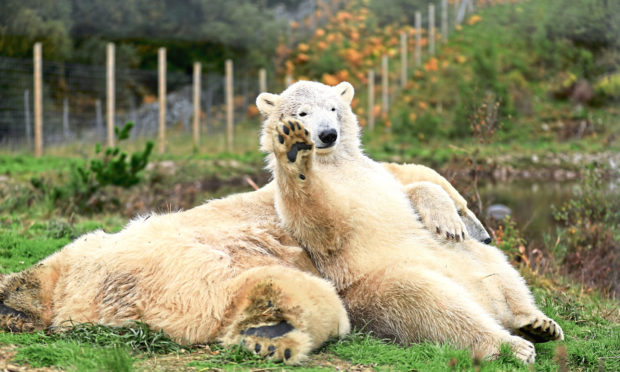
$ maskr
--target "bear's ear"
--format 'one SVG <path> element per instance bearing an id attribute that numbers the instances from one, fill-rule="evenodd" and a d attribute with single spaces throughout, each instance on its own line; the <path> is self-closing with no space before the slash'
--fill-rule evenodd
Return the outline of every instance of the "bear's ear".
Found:
<path id="1" fill-rule="evenodd" d="M 354 96 L 354 89 L 352 85 L 350 83 L 346 82 L 341 82 L 336 86 L 334 87 L 345 103 L 349 104 L 351 103 Z"/>
<path id="2" fill-rule="evenodd" d="M 280 95 L 268 93 L 261 93 L 257 98 L 256 103 L 257 107 L 263 116 L 268 116 L 275 111 L 281 99 Z"/>

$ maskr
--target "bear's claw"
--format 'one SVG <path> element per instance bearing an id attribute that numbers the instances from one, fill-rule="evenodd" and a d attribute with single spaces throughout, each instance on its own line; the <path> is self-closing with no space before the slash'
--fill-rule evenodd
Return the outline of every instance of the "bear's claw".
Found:
<path id="1" fill-rule="evenodd" d="M 275 144 L 275 151 L 277 156 L 281 156 L 285 154 L 289 163 L 296 163 L 299 154 L 308 153 L 313 150 L 314 146 L 309 133 L 300 122 L 293 119 L 285 119 L 280 125 L 276 126 L 276 136 L 277 140 Z"/>
<path id="2" fill-rule="evenodd" d="M 518 334 L 523 337 L 535 343 L 541 343 L 554 340 L 563 340 L 564 338 L 563 332 L 560 326 L 555 321 L 550 318 L 544 317 L 546 318 L 536 318 L 527 324 L 518 329 Z"/>
<path id="3" fill-rule="evenodd" d="M 300 353 L 299 346 L 292 334 L 295 329 L 292 325 L 287 322 L 283 321 L 274 325 L 254 327 L 249 328 L 241 332 L 244 336 L 242 343 L 243 347 L 247 350 L 262 357 L 274 360 L 282 360 L 287 363 L 296 363 L 305 358 L 304 353 Z M 296 351 L 299 355 L 293 355 Z"/>

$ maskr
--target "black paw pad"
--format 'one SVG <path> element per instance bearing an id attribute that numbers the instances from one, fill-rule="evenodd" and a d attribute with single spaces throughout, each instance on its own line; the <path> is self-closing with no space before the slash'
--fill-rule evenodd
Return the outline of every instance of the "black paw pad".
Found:
<path id="1" fill-rule="evenodd" d="M 289 349 L 285 349 L 284 354 L 284 359 L 286 360 L 290 359 L 291 355 L 291 350 Z"/>
<path id="2" fill-rule="evenodd" d="M 254 349 L 255 352 L 258 353 L 260 352 L 261 348 L 262 348 L 260 344 L 256 343 Z"/>
<path id="3" fill-rule="evenodd" d="M 293 144 L 291 148 L 287 153 L 287 157 L 290 162 L 295 162 L 297 157 L 298 151 L 301 150 L 310 150 L 312 149 L 312 145 L 304 143 L 299 142 L 294 144 Z"/>
<path id="4" fill-rule="evenodd" d="M 267 350 L 268 350 L 268 356 L 272 356 L 276 353 L 275 352 L 276 349 L 274 345 L 270 345 Z"/>
<path id="5" fill-rule="evenodd" d="M 241 334 L 250 336 L 254 336 L 268 338 L 274 338 L 282 336 L 288 333 L 294 329 L 292 325 L 284 321 L 274 325 L 255 327 L 247 329 L 241 332 Z"/>
<path id="6" fill-rule="evenodd" d="M 306 178 L 307 177 L 303 174 L 299 174 L 299 178 L 302 180 L 305 180 Z"/>
<path id="7" fill-rule="evenodd" d="M 278 141 L 281 143 L 279 144 L 284 144 L 284 137 L 282 135 L 278 134 Z"/>
<path id="8" fill-rule="evenodd" d="M 283 124 L 282 129 L 284 133 L 284 134 L 288 135 L 290 132 L 289 128 L 285 125 L 284 126 Z"/>
<path id="9" fill-rule="evenodd" d="M 27 315 L 22 312 L 19 311 L 14 309 L 7 306 L 2 303 L 0 303 L 0 315 L 8 315 L 13 316 L 19 318 L 27 318 Z"/>

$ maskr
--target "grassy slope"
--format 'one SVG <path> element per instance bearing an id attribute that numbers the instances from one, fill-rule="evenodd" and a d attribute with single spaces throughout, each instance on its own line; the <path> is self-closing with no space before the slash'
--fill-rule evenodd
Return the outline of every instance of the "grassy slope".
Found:
<path id="1" fill-rule="evenodd" d="M 163 358 L 158 367 L 166 366 L 165 357 L 170 352 L 177 356 L 172 359 L 185 361 L 184 367 L 237 369 L 254 368 L 281 368 L 279 364 L 261 361 L 239 350 L 223 350 L 211 345 L 211 352 L 205 352 L 203 348 L 192 348 L 188 350 L 172 345 L 161 335 L 138 328 L 139 332 L 121 332 L 103 327 L 83 327 L 64 336 L 48 335 L 42 332 L 31 334 L 0 333 L 0 344 L 19 345 L 15 359 L 33 367 L 52 366 L 82 370 L 128 370 L 132 368 L 152 368 L 148 358 Z M 562 364 L 573 370 L 594 370 L 602 366 L 606 370 L 618 370 L 620 366 L 618 355 L 620 348 L 620 313 L 617 302 L 601 298 L 595 293 L 583 293 L 573 285 L 553 282 L 525 270 L 524 274 L 533 285 L 537 301 L 545 313 L 558 321 L 565 331 L 566 339 L 563 343 L 538 344 L 536 370 L 555 370 Z M 360 365 L 382 369 L 409 370 L 444 370 L 449 367 L 458 370 L 529 370 L 505 352 L 497 361 L 477 363 L 470 359 L 467 352 L 449 347 L 426 344 L 401 347 L 358 333 L 345 339 L 329 343 L 309 362 L 301 366 L 300 370 Z M 13 271 L 26 267 L 61 247 L 80 233 L 101 226 L 112 232 L 121 226 L 120 221 L 85 220 L 78 223 L 69 223 L 61 219 L 50 222 L 37 222 L 27 225 L 15 222 L 4 224 L 0 237 L 2 271 Z"/>

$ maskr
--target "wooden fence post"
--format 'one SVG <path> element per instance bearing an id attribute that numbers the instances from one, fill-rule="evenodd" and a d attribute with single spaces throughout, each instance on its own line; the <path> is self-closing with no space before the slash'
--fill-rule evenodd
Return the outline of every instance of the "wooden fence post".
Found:
<path id="1" fill-rule="evenodd" d="M 401 51 L 401 88 L 404 88 L 407 83 L 407 37 L 406 33 L 402 32 L 400 35 Z"/>
<path id="2" fill-rule="evenodd" d="M 388 65 L 388 56 L 383 54 L 382 61 L 382 109 L 383 113 L 387 114 L 389 110 L 389 88 Z"/>
<path id="3" fill-rule="evenodd" d="M 436 55 L 435 54 L 435 8 L 434 4 L 429 4 L 429 8 L 428 31 L 429 53 L 432 56 Z"/>
<path id="4" fill-rule="evenodd" d="M 159 145 L 161 154 L 165 153 L 166 147 L 166 77 L 166 48 L 158 48 L 158 79 L 159 109 Z"/>
<path id="5" fill-rule="evenodd" d="M 416 67 L 420 67 L 421 65 L 421 35 L 422 31 L 421 20 L 421 12 L 417 11 L 415 13 L 415 53 L 414 51 L 415 57 L 415 63 Z"/>
<path id="6" fill-rule="evenodd" d="M 31 118 L 30 105 L 30 91 L 25 89 L 24 94 L 24 102 L 25 124 L 25 131 L 26 141 L 29 148 L 30 149 L 32 142 Z"/>
<path id="7" fill-rule="evenodd" d="M 42 133 L 42 44 L 38 41 L 34 46 L 34 105 L 35 127 L 35 157 L 41 157 L 43 152 Z"/>
<path id="8" fill-rule="evenodd" d="M 115 127 L 115 45 L 112 43 L 107 43 L 107 64 L 106 62 L 107 69 L 106 78 L 107 106 L 107 144 L 109 147 L 113 147 L 115 142 L 114 125 Z"/>
<path id="9" fill-rule="evenodd" d="M 445 43 L 448 41 L 448 31 L 449 33 L 448 26 L 448 1 L 446 0 L 442 0 L 441 19 L 442 38 L 442 42 Z"/>
<path id="10" fill-rule="evenodd" d="M 225 61 L 226 84 L 226 91 L 225 98 L 226 96 L 227 118 L 227 148 L 230 153 L 233 149 L 234 138 L 233 140 L 234 133 L 233 122 L 234 118 L 233 113 L 234 109 L 233 100 L 233 61 L 229 59 Z"/>
<path id="11" fill-rule="evenodd" d="M 201 107 L 200 103 L 201 89 L 201 62 L 195 62 L 193 68 L 193 131 L 193 135 L 194 147 L 197 152 L 200 140 L 200 125 Z"/>
<path id="12" fill-rule="evenodd" d="M 375 97 L 374 99 L 375 87 L 375 74 L 374 70 L 369 70 L 368 73 L 368 127 L 370 131 L 374 131 L 375 122 L 374 113 Z"/>
<path id="13" fill-rule="evenodd" d="M 475 5 L 473 0 L 465 0 L 467 4 L 468 8 L 468 11 L 470 14 L 474 12 L 475 10 Z"/>
<path id="14" fill-rule="evenodd" d="M 68 99 L 66 96 L 63 100 L 63 121 L 62 119 L 63 125 L 63 139 L 66 140 L 68 139 L 70 134 L 69 121 L 69 104 Z"/>
<path id="15" fill-rule="evenodd" d="M 259 71 L 259 93 L 265 92 L 267 91 L 266 76 L 266 70 L 265 68 L 261 68 Z"/>
<path id="16" fill-rule="evenodd" d="M 95 104 L 95 113 L 96 117 L 95 121 L 96 129 L 96 136 L 98 137 L 104 134 L 103 122 L 102 107 L 101 101 L 100 99 L 96 99 Z"/>

